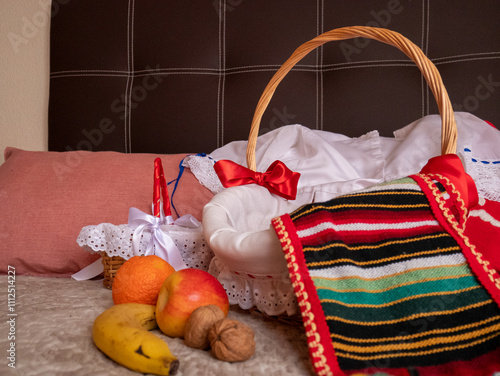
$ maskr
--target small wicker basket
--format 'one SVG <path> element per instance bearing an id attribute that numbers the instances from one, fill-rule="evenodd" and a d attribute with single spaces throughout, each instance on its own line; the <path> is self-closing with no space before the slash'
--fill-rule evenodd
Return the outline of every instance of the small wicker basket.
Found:
<path id="1" fill-rule="evenodd" d="M 125 259 L 119 256 L 108 256 L 106 252 L 101 252 L 103 266 L 103 270 L 104 276 L 103 283 L 104 287 L 108 289 L 112 289 L 113 282 L 115 277 L 118 270 L 125 261 Z"/>
<path id="2" fill-rule="evenodd" d="M 131 257 L 154 253 L 166 259 L 176 270 L 186 266 L 204 270 L 208 269 L 213 253 L 204 238 L 201 223 L 188 214 L 181 217 L 174 221 L 170 208 L 169 196 L 160 158 L 156 158 L 154 162 L 153 211 L 152 215 L 147 214 L 135 208 L 129 208 L 129 224 L 115 225 L 108 223 L 87 226 L 82 229 L 77 239 L 78 244 L 88 251 L 97 253 L 101 256 L 104 277 L 103 284 L 107 289 L 112 289 L 114 279 L 120 267 Z M 159 250 L 154 249 L 158 244 Z M 152 217 L 157 217 L 154 221 Z"/>

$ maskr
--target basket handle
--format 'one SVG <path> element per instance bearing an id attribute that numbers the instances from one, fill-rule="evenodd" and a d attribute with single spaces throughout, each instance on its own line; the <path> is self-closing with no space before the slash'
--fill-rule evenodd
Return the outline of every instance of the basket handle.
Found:
<path id="1" fill-rule="evenodd" d="M 304 57 L 311 51 L 327 42 L 361 37 L 373 39 L 397 47 L 416 63 L 427 82 L 436 100 L 442 121 L 441 140 L 441 154 L 456 154 L 457 130 L 452 107 L 448 94 L 444 86 L 440 75 L 436 67 L 425 55 L 422 50 L 407 38 L 396 32 L 387 29 L 361 26 L 353 26 L 335 29 L 324 33 L 299 46 L 289 58 L 274 75 L 266 87 L 257 105 L 252 122 L 247 145 L 247 167 L 256 172 L 255 150 L 261 119 L 277 87 L 289 71 Z"/>

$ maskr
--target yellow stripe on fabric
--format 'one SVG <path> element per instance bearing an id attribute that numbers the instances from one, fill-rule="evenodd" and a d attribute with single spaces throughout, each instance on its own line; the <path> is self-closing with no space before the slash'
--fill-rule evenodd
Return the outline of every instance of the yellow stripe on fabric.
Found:
<path id="1" fill-rule="evenodd" d="M 410 296 L 394 301 L 378 305 L 370 304 L 361 304 L 357 303 L 353 304 L 343 302 L 331 299 L 320 299 L 321 303 L 333 303 L 344 306 L 354 308 L 382 308 L 387 307 L 398 304 L 403 302 L 420 298 L 444 295 L 451 295 L 469 291 L 483 287 L 480 285 L 470 287 L 453 291 L 449 291 L 435 292 Z"/>
<path id="2" fill-rule="evenodd" d="M 351 259 L 345 258 L 327 261 L 323 261 L 307 263 L 307 267 L 324 266 L 328 266 L 348 262 L 349 264 L 360 265 L 374 265 L 387 262 L 394 261 L 406 258 L 411 258 L 420 256 L 445 252 L 454 251 L 460 251 L 460 246 L 454 246 L 456 247 L 451 247 L 433 250 L 424 251 L 415 253 L 407 254 L 402 254 L 397 256 L 393 256 L 388 258 L 366 261 L 358 261 Z"/>
<path id="3" fill-rule="evenodd" d="M 421 241 L 423 240 L 434 239 L 442 237 L 447 237 L 451 236 L 447 233 L 439 233 L 441 234 L 418 237 L 413 237 L 408 239 L 396 240 L 386 242 L 373 245 L 372 244 L 359 246 L 351 246 L 347 244 L 343 243 L 335 244 L 334 247 L 343 247 L 349 250 L 354 251 L 366 249 L 375 249 L 380 248 L 391 245 L 398 244 L 407 244 L 413 242 Z M 322 251 L 331 247 L 331 245 L 326 245 L 319 248 L 307 247 L 303 247 L 303 251 Z"/>
<path id="4" fill-rule="evenodd" d="M 336 281 L 352 279 L 358 279 L 364 281 L 373 281 L 380 280 L 397 276 L 408 273 L 409 272 L 427 269 L 427 270 L 439 268 L 446 268 L 450 267 L 451 268 L 459 266 L 468 266 L 467 262 L 458 264 L 440 265 L 425 267 L 421 267 L 409 269 L 404 271 L 388 275 L 386 275 L 374 278 L 366 278 L 358 276 L 354 276 L 336 277 L 335 278 L 329 277 L 310 277 L 313 279 L 324 279 L 332 281 Z"/>
<path id="5" fill-rule="evenodd" d="M 467 341 L 482 337 L 491 333 L 500 331 L 500 324 L 496 324 L 488 327 L 470 332 L 468 332 L 453 336 L 435 337 L 415 342 L 407 343 L 399 343 L 386 345 L 370 346 L 358 346 L 348 345 L 341 343 L 334 342 L 334 347 L 337 352 L 337 349 L 350 352 L 361 353 L 380 353 L 404 350 L 413 350 L 432 346 L 448 344 Z"/>
<path id="6" fill-rule="evenodd" d="M 469 343 L 468 343 L 455 346 L 451 346 L 429 350 L 417 352 L 398 352 L 390 354 L 384 354 L 384 358 L 405 357 L 414 356 L 412 357 L 420 356 L 424 356 L 441 352 L 453 351 L 462 349 L 474 346 L 483 343 L 500 335 L 500 333 L 496 333 L 492 335 Z M 336 355 L 339 357 L 349 358 L 363 361 L 368 360 L 380 359 L 380 354 L 375 355 L 371 356 L 359 356 L 351 354 L 340 352 L 342 351 L 335 351 Z"/>
<path id="7" fill-rule="evenodd" d="M 328 321 L 339 321 L 344 323 L 357 325 L 364 326 L 375 326 L 392 324 L 416 319 L 427 316 L 431 314 L 434 316 L 450 315 L 456 313 L 462 312 L 467 310 L 477 308 L 489 304 L 493 302 L 493 300 L 489 300 L 485 301 L 472 304 L 472 305 L 460 307 L 454 310 L 442 311 L 424 312 L 392 320 L 380 321 L 357 321 L 353 320 L 345 319 L 341 317 L 333 316 L 327 316 L 324 318 Z"/>
<path id="8" fill-rule="evenodd" d="M 367 343 L 386 342 L 405 341 L 410 340 L 421 337 L 442 334 L 447 334 L 461 331 L 484 325 L 485 325 L 493 321 L 500 320 L 500 316 L 495 316 L 484 320 L 477 322 L 456 327 L 452 328 L 442 329 L 436 329 L 424 332 L 421 332 L 404 336 L 400 336 L 379 338 L 357 338 L 349 337 L 334 333 L 331 334 L 331 338 L 335 338 L 341 340 L 348 341 L 354 343 Z"/>
<path id="9" fill-rule="evenodd" d="M 469 273 L 465 274 L 446 276 L 431 278 L 419 279 L 389 286 L 385 288 L 379 289 L 372 289 L 374 290 L 362 288 L 346 289 L 339 289 L 323 286 L 315 286 L 319 289 L 342 293 L 353 292 L 381 293 L 394 289 L 401 287 L 406 286 L 428 282 L 434 281 L 454 279 L 465 277 L 469 277 L 474 274 Z"/>
<path id="10" fill-rule="evenodd" d="M 424 193 L 421 191 L 412 191 L 408 190 L 407 192 L 406 190 L 402 192 L 400 191 L 370 191 L 351 194 L 346 194 L 341 196 L 340 198 L 349 197 L 358 197 L 378 195 L 414 195 L 424 196 Z"/>
<path id="11" fill-rule="evenodd" d="M 343 204 L 339 205 L 328 206 L 322 205 L 315 205 L 310 209 L 300 213 L 290 218 L 294 221 L 302 216 L 306 215 L 319 209 L 332 210 L 344 208 L 378 208 L 399 209 L 403 209 L 418 208 L 422 207 L 424 208 L 428 208 L 428 204 L 401 205 L 380 204 Z"/>

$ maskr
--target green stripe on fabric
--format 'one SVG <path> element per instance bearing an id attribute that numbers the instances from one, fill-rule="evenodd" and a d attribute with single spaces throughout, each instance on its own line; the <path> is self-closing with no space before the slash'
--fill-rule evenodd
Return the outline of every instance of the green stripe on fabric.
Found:
<path id="1" fill-rule="evenodd" d="M 348 320 L 352 322 L 360 322 L 361 325 L 371 323 L 375 325 L 380 322 L 396 320 L 423 313 L 431 317 L 435 314 L 438 316 L 440 311 L 452 311 L 464 307 L 492 300 L 487 292 L 481 286 L 477 286 L 465 291 L 459 291 L 454 293 L 438 292 L 431 295 L 413 296 L 396 303 L 391 302 L 388 306 L 368 307 L 347 306 L 333 301 L 322 301 L 322 306 L 326 317 L 332 316 L 332 318 L 338 317 L 339 319 Z"/>
<path id="2" fill-rule="evenodd" d="M 379 186 L 388 186 L 393 185 L 397 186 L 399 184 L 409 184 L 418 185 L 418 184 L 414 179 L 407 177 L 396 180 L 389 181 L 387 182 L 383 182 L 379 184 L 376 185 Z"/>
<path id="3" fill-rule="evenodd" d="M 340 303 L 351 304 L 362 304 L 377 305 L 386 304 L 410 297 L 425 294 L 430 294 L 438 292 L 452 292 L 469 288 L 479 285 L 475 277 L 471 275 L 463 277 L 453 277 L 446 279 L 426 281 L 409 285 L 404 285 L 380 292 L 376 293 L 368 292 L 338 292 L 328 289 L 317 289 L 321 301 L 327 300 L 334 300 Z"/>
<path id="4" fill-rule="evenodd" d="M 425 196 L 421 191 L 401 190 L 375 190 L 373 191 L 363 191 L 344 195 L 339 198 L 348 198 L 355 197 L 359 198 L 362 197 L 364 198 L 372 196 L 397 196 L 398 200 L 402 194 L 408 197 L 417 196 Z"/>
<path id="5" fill-rule="evenodd" d="M 354 290 L 371 291 L 375 291 L 392 288 L 406 284 L 410 284 L 424 280 L 471 275 L 470 267 L 466 264 L 461 265 L 443 266 L 436 267 L 431 265 L 427 268 L 421 268 L 400 273 L 391 276 L 383 277 L 376 279 L 362 279 L 354 277 L 350 277 L 341 279 L 332 279 L 317 277 L 313 277 L 312 279 L 317 289 L 332 289 L 338 291 L 350 291 Z"/>

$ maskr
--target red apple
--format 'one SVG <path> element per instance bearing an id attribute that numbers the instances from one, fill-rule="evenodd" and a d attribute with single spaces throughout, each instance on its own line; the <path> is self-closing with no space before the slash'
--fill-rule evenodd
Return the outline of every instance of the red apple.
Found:
<path id="1" fill-rule="evenodd" d="M 202 270 L 190 268 L 177 271 L 171 274 L 164 282 L 160 290 L 156 307 L 156 320 L 159 327 L 162 332 L 171 337 L 184 337 L 185 327 L 192 312 L 199 307 L 212 304 L 220 307 L 227 317 L 229 306 L 228 297 L 225 290 L 219 281 L 209 273 Z"/>

